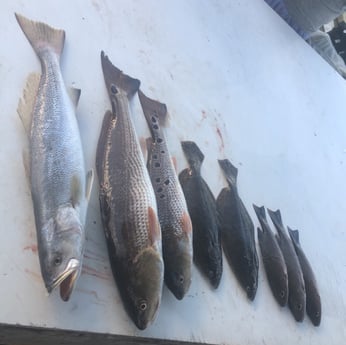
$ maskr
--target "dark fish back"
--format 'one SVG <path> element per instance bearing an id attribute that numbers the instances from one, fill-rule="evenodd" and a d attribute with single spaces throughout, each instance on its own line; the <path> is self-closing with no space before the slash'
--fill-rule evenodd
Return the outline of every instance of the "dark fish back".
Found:
<path id="1" fill-rule="evenodd" d="M 292 244 L 284 228 L 281 217 L 281 214 L 279 210 L 275 211 L 275 212 L 268 209 L 268 212 L 278 232 L 277 239 L 281 250 L 284 257 L 287 269 L 288 279 L 289 292 L 288 303 L 290 309 L 296 321 L 300 322 L 303 321 L 305 313 L 306 299 L 305 286 L 303 276 L 299 262 L 296 253 Z"/>
<path id="2" fill-rule="evenodd" d="M 254 236 L 254 226 L 250 216 L 238 194 L 236 183 L 237 175 L 237 169 L 227 160 L 219 161 L 220 165 L 224 172 L 229 185 L 229 187 L 222 190 L 217 199 L 217 208 L 219 217 L 219 221 L 221 229 L 222 245 L 227 258 L 239 282 L 246 292 L 249 299 L 253 300 L 257 291 L 258 279 L 258 259 Z"/>
<path id="3" fill-rule="evenodd" d="M 222 274 L 222 260 L 221 237 L 220 230 L 218 222 L 216 206 L 216 201 L 210 189 L 200 173 L 200 169 L 204 156 L 196 144 L 192 142 L 182 142 L 183 150 L 190 164 L 190 168 L 184 170 L 179 174 L 179 178 L 185 197 L 192 222 L 193 230 L 193 255 L 194 261 L 200 270 L 207 278 L 215 289 L 218 287 Z"/>
<path id="4" fill-rule="evenodd" d="M 287 270 L 283 255 L 273 233 L 270 228 L 266 218 L 264 206 L 260 207 L 253 205 L 255 211 L 261 225 L 262 230 L 258 227 L 258 239 L 264 266 L 269 284 L 273 294 L 280 306 L 284 306 L 287 304 L 288 296 L 288 283 Z"/>
<path id="5" fill-rule="evenodd" d="M 306 311 L 313 324 L 319 327 L 321 320 L 322 309 L 321 304 L 321 300 L 317 284 L 314 273 L 310 264 L 304 252 L 301 247 L 299 239 L 299 234 L 298 230 L 293 230 L 288 227 L 288 231 L 295 249 L 303 274 L 305 284 L 306 294 Z"/>

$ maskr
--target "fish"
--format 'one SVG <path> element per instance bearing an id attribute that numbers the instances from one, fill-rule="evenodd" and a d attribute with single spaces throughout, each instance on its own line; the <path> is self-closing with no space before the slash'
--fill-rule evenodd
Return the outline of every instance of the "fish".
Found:
<path id="1" fill-rule="evenodd" d="M 280 247 L 286 263 L 288 278 L 288 286 L 289 290 L 288 301 L 288 305 L 294 317 L 297 322 L 302 322 L 305 315 L 306 297 L 305 286 L 302 271 L 295 251 L 291 241 L 287 234 L 283 225 L 280 210 L 274 211 L 268 209 L 269 214 L 277 231 L 276 238 Z"/>
<path id="2" fill-rule="evenodd" d="M 261 225 L 261 228 L 257 227 L 258 240 L 262 256 L 262 258 L 268 281 L 273 294 L 276 300 L 280 306 L 286 306 L 288 299 L 288 277 L 286 264 L 283 255 L 274 235 L 267 221 L 264 207 L 259 207 L 253 204 L 255 212 Z"/>
<path id="3" fill-rule="evenodd" d="M 252 220 L 243 203 L 238 193 L 237 182 L 238 169 L 227 159 L 218 161 L 228 183 L 228 187 L 223 188 L 217 198 L 217 207 L 221 229 L 222 246 L 228 261 L 237 279 L 251 301 L 254 300 L 257 291 L 258 283 L 258 271 L 259 265 L 255 242 L 254 227 Z"/>
<path id="4" fill-rule="evenodd" d="M 288 231 L 290 236 L 301 267 L 303 275 L 305 285 L 306 295 L 306 312 L 311 320 L 314 326 L 319 326 L 321 322 L 322 311 L 321 300 L 317 284 L 314 273 L 310 264 L 300 244 L 299 237 L 299 230 L 293 230 L 288 227 Z"/>
<path id="5" fill-rule="evenodd" d="M 42 277 L 49 294 L 59 285 L 62 301 L 68 301 L 72 293 L 81 270 L 83 254 L 85 243 L 85 220 L 93 175 L 91 171 L 85 172 L 84 158 L 81 140 L 75 112 L 81 91 L 73 88 L 70 97 L 64 83 L 59 62 L 63 50 L 65 38 L 65 31 L 53 28 L 44 23 L 30 20 L 19 14 L 15 14 L 18 23 L 35 52 L 40 60 L 42 73 L 33 78 L 29 78 L 27 88 L 24 93 L 24 99 L 20 100 L 17 111 L 22 120 L 28 138 L 29 152 L 25 159 L 24 164 L 30 187 L 33 204 L 40 265 Z"/>
<path id="6" fill-rule="evenodd" d="M 107 111 L 104 117 L 97 147 L 96 158 L 96 169 L 99 181 L 99 197 L 101 216 L 113 275 L 115 280 L 126 311 L 138 329 L 143 330 L 153 323 L 156 318 L 161 300 L 164 270 L 161 241 L 161 231 L 157 213 L 157 206 L 155 196 L 146 167 L 130 112 L 129 103 L 137 92 L 141 82 L 125 74 L 112 64 L 107 55 L 102 50 L 101 55 L 101 61 L 104 78 L 112 109 Z"/>
<path id="7" fill-rule="evenodd" d="M 204 159 L 204 155 L 196 144 L 191 141 L 182 141 L 181 145 L 189 163 L 189 168 L 183 170 L 179 175 L 179 180 L 183 190 L 192 222 L 193 234 L 193 260 L 202 273 L 209 281 L 212 287 L 216 289 L 219 285 L 222 275 L 222 252 L 220 227 L 218 221 L 216 205 L 216 199 L 205 181 L 201 175 L 201 166 Z"/>
<path id="8" fill-rule="evenodd" d="M 164 281 L 168 288 L 178 300 L 183 299 L 189 289 L 191 284 L 193 251 L 192 240 L 192 224 L 188 211 L 184 195 L 178 180 L 174 165 L 170 156 L 166 140 L 162 128 L 166 121 L 167 117 L 167 109 L 166 105 L 157 101 L 150 99 L 139 89 L 139 98 L 145 118 L 148 124 L 152 137 L 147 139 L 148 159 L 147 166 L 156 197 L 158 208 L 158 215 L 162 232 L 162 246 L 165 271 Z"/>

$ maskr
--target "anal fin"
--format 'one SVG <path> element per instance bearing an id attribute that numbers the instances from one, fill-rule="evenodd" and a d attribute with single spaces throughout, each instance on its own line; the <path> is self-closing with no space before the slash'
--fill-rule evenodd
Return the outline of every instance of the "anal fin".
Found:
<path id="1" fill-rule="evenodd" d="M 148 229 L 149 237 L 152 245 L 156 243 L 157 242 L 161 242 L 161 230 L 160 225 L 156 211 L 151 207 L 149 207 L 148 210 L 148 221 L 149 219 Z"/>

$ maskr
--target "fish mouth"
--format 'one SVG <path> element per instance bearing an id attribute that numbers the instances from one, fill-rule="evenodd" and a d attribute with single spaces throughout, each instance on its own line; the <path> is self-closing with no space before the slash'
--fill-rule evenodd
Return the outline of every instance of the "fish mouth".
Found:
<path id="1" fill-rule="evenodd" d="M 70 297 L 74 287 L 76 281 L 79 275 L 80 262 L 76 259 L 70 259 L 65 269 L 61 275 L 54 281 L 51 287 L 51 290 L 55 289 L 58 286 L 60 286 L 60 295 L 63 301 L 68 301 Z"/>

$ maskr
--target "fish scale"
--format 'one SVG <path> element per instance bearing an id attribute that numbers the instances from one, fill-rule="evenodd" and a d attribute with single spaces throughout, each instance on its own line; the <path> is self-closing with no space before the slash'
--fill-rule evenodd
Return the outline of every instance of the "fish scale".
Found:
<path id="1" fill-rule="evenodd" d="M 105 114 L 98 143 L 96 158 L 96 166 L 100 187 L 99 196 L 101 215 L 107 243 L 109 256 L 113 274 L 126 310 L 133 321 L 139 329 L 145 329 L 156 317 L 161 298 L 163 279 L 163 265 L 161 245 L 161 234 L 159 222 L 157 216 L 157 208 L 155 196 L 145 164 L 130 113 L 129 101 L 138 90 L 140 82 L 124 74 L 109 61 L 102 51 L 101 58 L 104 77 L 107 89 L 112 105 L 112 110 Z"/>
<path id="2" fill-rule="evenodd" d="M 60 295 L 65 302 L 69 299 L 81 269 L 85 239 L 84 227 L 88 198 L 82 146 L 75 111 L 81 90 L 73 90 L 73 99 L 68 95 L 60 69 L 59 63 L 65 40 L 65 32 L 51 27 L 44 23 L 32 21 L 20 15 L 16 14 L 17 21 L 40 60 L 42 72 L 37 86 L 38 78 L 28 78 L 28 84 L 24 96 L 24 102 L 19 103 L 18 112 L 22 120 L 29 139 L 30 159 L 26 166 L 29 177 L 34 210 L 41 271 L 48 292 L 52 291 L 55 287 L 60 286 Z"/>
<path id="3" fill-rule="evenodd" d="M 148 152 L 148 161 L 147 165 L 152 184 L 154 189 L 158 207 L 158 214 L 162 232 L 163 254 L 165 266 L 165 282 L 177 299 L 182 299 L 190 287 L 191 279 L 192 255 L 192 226 L 185 199 L 183 192 L 170 156 L 167 144 L 161 125 L 165 122 L 167 115 L 167 110 L 166 106 L 145 96 L 143 92 L 139 91 L 139 97 L 152 137 L 147 140 Z"/>

